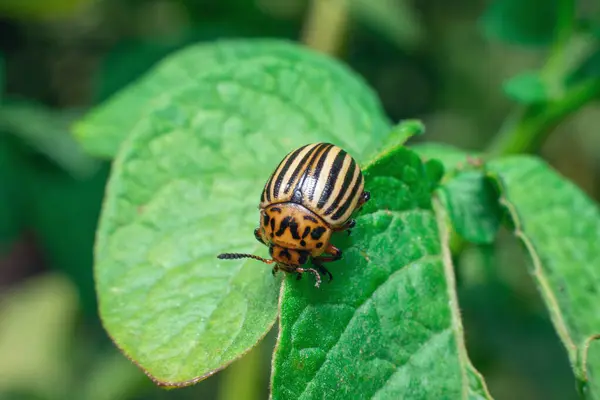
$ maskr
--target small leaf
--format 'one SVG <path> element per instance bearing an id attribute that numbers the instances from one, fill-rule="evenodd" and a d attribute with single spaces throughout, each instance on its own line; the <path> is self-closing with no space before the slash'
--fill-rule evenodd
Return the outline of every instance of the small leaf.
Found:
<path id="1" fill-rule="evenodd" d="M 421 136 L 425 131 L 425 127 L 420 120 L 403 120 L 392 128 L 391 132 L 386 136 L 381 146 L 377 150 L 377 155 L 370 158 L 376 160 L 385 154 L 393 151 L 398 148 L 403 146 L 405 142 L 414 136 Z"/>
<path id="2" fill-rule="evenodd" d="M 171 54 L 160 62 L 141 78 L 95 109 L 75 126 L 75 134 L 84 148 L 93 155 L 110 158 L 114 157 L 120 145 L 153 103 L 166 101 L 174 93 L 191 85 L 196 85 L 205 80 L 210 81 L 215 73 L 218 78 L 224 75 L 235 76 L 253 69 L 261 70 L 274 60 L 286 61 L 290 70 L 295 63 L 310 62 L 311 74 L 319 74 L 318 69 L 333 72 L 323 77 L 331 80 L 323 90 L 333 91 L 343 87 L 343 92 L 350 96 L 348 101 L 368 114 L 382 114 L 379 102 L 371 89 L 367 88 L 362 80 L 349 73 L 345 66 L 333 62 L 324 56 L 300 47 L 293 46 L 285 41 L 265 39 L 249 41 L 239 40 L 222 40 L 216 43 L 194 45 Z M 297 74 L 291 73 L 290 78 L 280 77 L 284 81 L 278 82 L 274 78 L 267 81 L 265 89 L 280 85 L 282 90 L 275 96 L 285 102 L 287 98 L 294 98 L 296 91 L 305 97 L 298 99 L 299 104 L 312 101 L 310 91 L 305 87 L 297 87 L 294 83 Z M 326 104 L 310 118 L 316 117 L 315 124 L 324 116 L 337 109 L 336 104 Z M 252 114 L 260 104 L 252 104 L 245 112 Z M 373 132 L 381 129 L 383 125 L 379 124 L 372 127 Z M 346 126 L 342 125 L 335 128 L 342 133 Z M 340 96 L 336 96 L 336 102 L 343 102 Z M 239 72 L 241 64 L 246 66 Z M 250 80 L 250 86 L 255 87 Z"/>
<path id="3" fill-rule="evenodd" d="M 143 96 L 139 86 L 130 87 L 119 97 L 129 99 L 133 111 L 128 118 L 140 120 L 124 142 L 114 162 L 97 236 L 95 270 L 101 317 L 106 328 L 119 347 L 159 384 L 173 387 L 191 384 L 223 368 L 255 345 L 271 327 L 276 317 L 280 280 L 272 277 L 269 267 L 252 260 L 222 261 L 215 256 L 222 252 L 244 252 L 267 256 L 267 248 L 257 242 L 253 234 L 259 218 L 257 207 L 262 189 L 269 175 L 288 151 L 310 142 L 330 140 L 360 158 L 371 152 L 391 129 L 369 89 L 334 61 L 316 56 L 297 46 L 275 42 L 270 52 L 265 41 L 219 43 L 211 51 L 208 46 L 194 46 L 169 58 L 167 70 L 157 69 L 143 81 L 159 98 L 144 114 L 137 114 L 150 99 Z M 123 138 L 121 128 L 135 123 L 124 118 L 126 111 L 114 107 L 124 104 L 118 99 L 84 121 L 85 137 L 93 142 L 104 132 L 118 142 L 106 142 L 113 150 Z M 199 78 L 189 76 L 184 87 L 163 86 L 167 75 L 196 70 L 203 54 L 219 54 L 225 59 L 241 49 L 247 54 L 248 61 L 225 67 L 215 61 L 212 72 L 206 72 Z M 120 120 L 111 118 L 114 112 L 120 114 Z"/>
<path id="4" fill-rule="evenodd" d="M 548 100 L 550 96 L 545 83 L 538 72 L 528 71 L 515 76 L 506 81 L 503 86 L 504 91 L 509 97 L 518 102 L 526 105 L 531 104 L 540 103 Z"/>
<path id="5" fill-rule="evenodd" d="M 497 196 L 494 189 L 481 171 L 468 171 L 458 175 L 444 184 L 440 190 L 444 204 L 450 216 L 454 228 L 458 234 L 468 241 L 477 244 L 492 244 L 500 227 L 502 213 L 497 201 Z"/>
<path id="6" fill-rule="evenodd" d="M 365 206 L 350 237 L 343 234 L 334 239 L 344 252 L 343 259 L 328 266 L 335 279 L 316 290 L 310 278 L 296 281 L 294 275 L 285 278 L 281 298 L 280 333 L 273 364 L 272 387 L 274 399 L 302 399 L 325 398 L 329 399 L 448 398 L 491 398 L 480 375 L 472 368 L 465 349 L 454 284 L 454 277 L 447 244 L 448 236 L 445 216 L 441 207 L 432 205 L 431 194 L 436 183 L 429 180 L 428 173 L 416 154 L 404 148 L 399 148 L 372 163 L 365 170 L 366 189 L 371 191 L 371 199 Z"/>
<path id="7" fill-rule="evenodd" d="M 525 1 L 515 0 L 495 0 L 487 9 L 481 19 L 482 28 L 487 36 L 501 40 L 507 43 L 528 46 L 543 46 L 548 45 L 553 41 L 555 28 L 558 16 L 558 0 L 529 0 Z"/>
<path id="8" fill-rule="evenodd" d="M 515 235 L 521 240 L 532 259 L 531 273 L 538 286 L 559 336 L 566 348 L 576 377 L 580 385 L 591 393 L 590 398 L 600 398 L 600 357 L 590 357 L 588 344 L 600 335 L 600 292 L 598 288 L 598 267 L 600 263 L 600 248 L 597 243 L 600 236 L 600 211 L 595 203 L 573 184 L 555 172 L 539 159 L 528 156 L 515 156 L 489 163 L 487 167 L 490 175 L 499 187 L 502 201 L 512 220 Z"/>

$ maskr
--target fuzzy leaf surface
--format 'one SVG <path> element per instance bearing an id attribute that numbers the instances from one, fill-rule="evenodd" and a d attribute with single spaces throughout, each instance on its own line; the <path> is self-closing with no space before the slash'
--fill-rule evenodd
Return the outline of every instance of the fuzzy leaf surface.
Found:
<path id="1" fill-rule="evenodd" d="M 522 241 L 532 260 L 530 271 L 540 290 L 558 334 L 565 346 L 581 390 L 588 393 L 588 398 L 600 400 L 600 360 L 598 346 L 600 335 L 600 248 L 597 241 L 600 236 L 600 211 L 595 203 L 575 185 L 560 175 L 539 159 L 529 156 L 515 156 L 492 162 L 487 167 L 490 175 L 499 188 L 502 202 L 512 219 L 515 235 Z"/>
<path id="2" fill-rule="evenodd" d="M 490 398 L 482 378 L 471 365 L 465 350 L 454 284 L 453 272 L 447 247 L 447 217 L 438 202 L 432 203 L 432 193 L 443 171 L 436 160 L 423 164 L 415 153 L 405 148 L 396 148 L 365 167 L 366 190 L 371 191 L 371 199 L 357 218 L 357 224 L 349 238 L 344 232 L 334 238 L 334 243 L 344 251 L 342 260 L 327 265 L 335 279 L 316 290 L 310 277 L 297 281 L 293 275 L 285 279 L 281 298 L 280 334 L 273 363 L 272 386 L 274 399 L 426 399 L 441 398 L 486 399 Z"/>
<path id="3" fill-rule="evenodd" d="M 143 107 L 136 103 L 129 120 L 125 120 L 116 100 L 84 121 L 90 141 L 105 140 L 96 135 L 103 132 L 115 139 L 108 147 L 121 149 L 114 162 L 97 236 L 95 270 L 100 311 L 104 325 L 118 346 L 160 385 L 182 386 L 196 382 L 224 367 L 253 347 L 271 327 L 276 319 L 280 280 L 273 278 L 269 267 L 254 260 L 219 260 L 215 257 L 221 252 L 241 252 L 267 256 L 267 248 L 256 241 L 252 230 L 258 225 L 260 192 L 272 171 L 288 152 L 303 144 L 319 141 L 336 143 L 358 158 L 382 141 L 391 128 L 375 103 L 368 88 L 333 61 L 313 55 L 300 47 L 277 44 L 270 55 L 229 68 L 214 62 L 216 70 L 175 89 L 165 85 L 173 71 L 194 71 L 198 66 L 196 61 L 211 52 L 205 47 L 192 47 L 169 59 L 170 68 L 155 70 L 154 83 L 149 76 L 143 85 L 147 88 L 163 87 L 164 93 L 141 118 L 127 139 L 118 135 L 119 126 L 133 125 Z M 215 45 L 222 57 L 241 47 L 252 54 L 253 45 L 237 43 Z M 120 98 L 145 102 L 139 86 L 131 86 Z M 255 55 L 266 52 L 264 42 L 254 42 Z"/>
<path id="4" fill-rule="evenodd" d="M 187 47 L 172 54 L 162 60 L 149 71 L 125 90 L 119 92 L 91 112 L 75 126 L 74 133 L 83 147 L 90 153 L 100 157 L 111 158 L 115 156 L 120 145 L 154 104 L 167 102 L 173 94 L 186 87 L 200 84 L 204 81 L 216 80 L 225 75 L 233 77 L 255 70 L 262 71 L 272 67 L 273 63 L 286 61 L 287 73 L 276 75 L 263 82 L 265 86 L 259 89 L 265 92 L 274 91 L 273 96 L 288 98 L 290 102 L 298 101 L 299 112 L 305 107 L 312 107 L 316 103 L 322 110 L 315 109 L 315 114 L 304 116 L 317 125 L 322 124 L 321 116 L 339 114 L 345 103 L 351 103 L 352 109 L 360 109 L 359 114 L 352 118 L 343 117 L 338 122 L 343 123 L 336 128 L 342 136 L 346 130 L 353 130 L 347 121 L 362 120 L 361 124 L 372 124 L 370 131 L 376 132 L 389 122 L 383 118 L 379 102 L 373 93 L 359 77 L 349 71 L 344 65 L 334 62 L 326 57 L 282 40 L 265 39 L 261 40 L 238 40 L 228 39 L 206 44 L 199 44 Z M 336 87 L 340 89 L 340 96 L 335 97 L 336 104 L 311 100 L 311 89 L 318 89 L 318 79 L 322 79 L 325 86 L 322 91 L 331 91 Z M 256 103 L 238 112 L 246 114 L 261 113 L 257 108 L 265 105 Z M 370 121 L 365 115 L 378 115 L 378 122 Z M 301 78 L 303 73 L 311 75 L 310 82 Z M 250 85 L 255 86 L 260 82 L 248 81 Z M 343 100 L 342 93 L 349 98 Z M 266 123 L 275 118 L 270 116 Z"/>

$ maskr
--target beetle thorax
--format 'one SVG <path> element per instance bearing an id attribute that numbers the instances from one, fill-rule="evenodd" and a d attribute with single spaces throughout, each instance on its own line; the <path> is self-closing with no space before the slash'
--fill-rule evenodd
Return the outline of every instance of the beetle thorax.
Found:
<path id="1" fill-rule="evenodd" d="M 315 257 L 323 253 L 329 242 L 332 231 L 330 227 L 313 213 L 301 205 L 294 203 L 280 203 L 271 205 L 261 211 L 261 222 L 260 220 L 261 232 L 265 243 L 283 248 L 308 251 L 311 256 Z"/>

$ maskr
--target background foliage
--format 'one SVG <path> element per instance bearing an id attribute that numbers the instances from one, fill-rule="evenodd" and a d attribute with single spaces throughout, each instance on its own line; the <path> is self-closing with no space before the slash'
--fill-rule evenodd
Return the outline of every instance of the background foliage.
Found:
<path id="1" fill-rule="evenodd" d="M 138 80 L 133 89 L 117 97 L 125 106 L 111 108 L 105 101 L 152 68 L 163 58 L 188 45 L 224 38 L 276 37 L 301 41 L 337 58 L 361 75 L 381 100 L 387 119 L 421 118 L 427 133 L 413 140 L 420 154 L 440 157 L 452 172 L 463 151 L 430 144 L 437 141 L 476 153 L 486 150 L 493 154 L 536 153 L 593 199 L 600 199 L 600 142 L 598 132 L 600 77 L 600 8 L 595 1 L 474 1 L 380 1 L 230 0 L 215 2 L 185 0 L 69 1 L 0 2 L 0 252 L 0 398 L 160 399 L 165 398 L 266 398 L 270 377 L 270 362 L 276 334 L 273 330 L 260 345 L 224 371 L 192 387 L 169 392 L 156 388 L 145 375 L 117 352 L 99 323 L 92 271 L 92 249 L 115 140 L 97 131 L 90 140 L 81 122 L 73 129 L 86 150 L 95 149 L 96 159 L 85 153 L 68 130 L 87 110 L 98 105 L 88 119 L 106 112 L 116 125 L 128 117 L 137 98 L 162 90 Z M 541 209 L 553 209 L 575 189 L 540 163 L 526 159 L 527 167 L 548 189 L 534 195 L 511 188 L 511 183 L 525 179 L 509 160 L 490 164 L 487 170 L 475 169 L 444 186 L 442 197 L 451 214 L 471 216 L 454 226 L 461 237 L 478 245 L 455 239 L 452 246 L 468 353 L 495 399 L 577 399 L 575 379 L 568 362 L 579 365 L 578 350 L 566 352 L 560 340 L 567 336 L 579 343 L 596 323 L 581 306 L 566 323 L 566 331 L 556 333 L 551 323 L 558 316 L 549 314 L 535 285 L 538 275 L 527 274 L 526 253 L 504 227 L 493 242 L 500 221 L 490 217 L 498 214 L 470 208 L 474 215 L 459 210 L 472 199 L 489 199 L 490 189 L 483 174 L 502 187 L 513 222 L 517 227 Z M 559 249 L 568 245 L 561 242 L 544 247 L 547 226 L 560 226 L 561 213 L 531 219 L 532 231 L 523 231 L 533 250 L 559 277 L 573 268 Z M 582 214 L 581 230 L 572 234 L 594 235 L 598 228 L 584 222 L 597 218 L 597 207 L 577 192 L 575 202 L 566 206 Z M 186 70 L 164 74 L 164 85 L 184 84 Z M 593 272 L 581 284 L 591 292 L 599 290 Z M 208 54 L 192 65 L 206 71 L 212 59 Z M 561 290 L 560 282 L 549 276 L 549 293 Z M 295 301 L 292 288 L 283 295 Z M 232 62 L 251 63 L 243 57 Z"/>

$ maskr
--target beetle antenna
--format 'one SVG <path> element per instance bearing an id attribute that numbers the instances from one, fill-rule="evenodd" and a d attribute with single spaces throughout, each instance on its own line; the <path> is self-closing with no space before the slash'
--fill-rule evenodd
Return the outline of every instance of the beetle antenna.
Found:
<path id="1" fill-rule="evenodd" d="M 232 253 L 224 253 L 218 255 L 217 258 L 222 259 L 233 259 L 250 258 L 258 260 L 263 262 L 267 264 L 271 264 L 275 261 L 273 260 L 266 259 L 255 255 L 250 254 Z"/>

